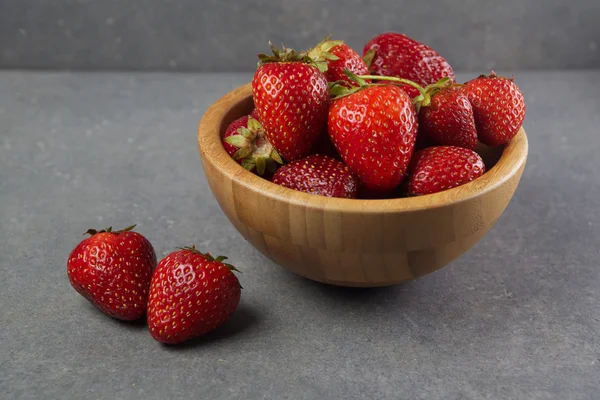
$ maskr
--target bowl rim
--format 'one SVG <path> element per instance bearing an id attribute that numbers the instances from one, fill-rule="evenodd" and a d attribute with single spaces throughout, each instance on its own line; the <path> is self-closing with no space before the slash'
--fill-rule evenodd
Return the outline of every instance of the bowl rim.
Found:
<path id="1" fill-rule="evenodd" d="M 444 207 L 468 201 L 497 189 L 519 172 L 526 162 L 528 151 L 528 139 L 522 126 L 517 135 L 506 145 L 497 163 L 479 178 L 460 186 L 437 193 L 413 197 L 384 199 L 351 199 L 326 197 L 293 190 L 273 183 L 246 170 L 228 155 L 221 143 L 221 131 L 224 117 L 235 107 L 247 102 L 252 95 L 251 83 L 247 83 L 231 91 L 212 104 L 204 114 L 198 126 L 197 141 L 199 150 L 203 163 L 210 163 L 214 168 L 237 184 L 251 191 L 276 201 L 284 202 L 316 210 L 326 210 L 362 213 L 388 213 L 409 212 Z"/>

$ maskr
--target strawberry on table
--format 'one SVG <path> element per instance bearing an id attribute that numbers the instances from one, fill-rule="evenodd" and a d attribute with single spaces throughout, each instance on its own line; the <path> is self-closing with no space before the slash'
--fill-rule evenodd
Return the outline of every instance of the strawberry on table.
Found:
<path id="1" fill-rule="evenodd" d="M 260 62 L 252 81 L 253 100 L 260 120 L 265 130 L 266 135 L 272 145 L 284 159 L 290 161 L 298 159 L 308 154 L 313 144 L 325 127 L 330 98 L 327 80 L 314 61 L 305 53 L 298 53 L 291 49 L 284 49 L 280 51 L 271 45 L 273 56 L 259 55 Z"/>
<path id="2" fill-rule="evenodd" d="M 408 193 L 411 195 L 424 195 L 438 192 L 462 185 L 471 181 L 482 175 L 485 171 L 485 166 L 481 157 L 473 150 L 461 147 L 449 146 L 437 146 L 424 149 L 415 153 L 409 168 Z"/>
<path id="3" fill-rule="evenodd" d="M 431 92 L 427 91 L 430 98 L 427 105 L 422 105 L 419 114 L 419 124 L 420 134 L 425 141 L 438 145 L 458 146 L 471 149 L 475 149 L 478 143 L 476 126 L 472 106 L 467 97 L 459 87 L 453 86 L 445 86 L 435 88 Z"/>
<path id="4" fill-rule="evenodd" d="M 112 317 L 123 320 L 136 320 L 144 315 L 152 273 L 157 264 L 155 252 L 150 242 L 142 235 L 134 231 L 133 226 L 119 231 L 114 231 L 110 228 L 100 231 L 88 230 L 89 237 L 80 242 L 72 251 L 67 262 L 67 272 L 70 283 L 74 289 L 104 313 Z"/>
<path id="5" fill-rule="evenodd" d="M 223 146 L 229 155 L 247 170 L 255 172 L 259 175 L 264 175 L 265 171 L 274 172 L 279 164 L 283 163 L 282 159 L 267 139 L 262 125 L 255 119 L 251 116 L 243 116 L 233 121 L 228 127 L 223 138 Z"/>
<path id="6" fill-rule="evenodd" d="M 365 75 L 369 73 L 369 69 L 364 61 L 358 53 L 350 47 L 341 41 L 330 40 L 328 37 L 308 52 L 309 57 L 318 62 L 325 64 L 323 68 L 326 77 L 329 82 L 334 82 L 341 81 L 352 85 L 351 81 L 344 71 L 345 69 L 357 75 Z"/>
<path id="7" fill-rule="evenodd" d="M 363 56 L 367 64 L 374 75 L 393 76 L 411 80 L 422 86 L 426 86 L 434 83 L 445 77 L 449 77 L 451 81 L 455 82 L 455 76 L 452 67 L 444 58 L 431 48 L 403 34 L 392 32 L 386 32 L 375 37 L 364 46 Z M 418 91 L 411 87 L 404 86 L 411 97 L 419 95 Z"/>
<path id="8" fill-rule="evenodd" d="M 472 105 L 479 140 L 483 143 L 492 146 L 498 146 L 508 143 L 518 132 L 525 118 L 526 109 L 523 94 L 512 79 L 498 76 L 493 72 L 488 76 L 482 75 L 468 82 L 462 88 Z"/>
<path id="9" fill-rule="evenodd" d="M 358 187 L 358 180 L 346 165 L 341 162 L 329 157 L 319 154 L 315 154 L 292 162 L 280 168 L 273 176 L 272 182 L 288 188 L 312 194 L 330 197 L 349 198 L 356 198 Z"/>
<path id="10" fill-rule="evenodd" d="M 147 320 L 151 336 L 157 341 L 168 344 L 181 343 L 209 332 L 222 325 L 235 311 L 240 301 L 241 287 L 237 277 L 233 274 L 234 266 L 222 262 L 227 258 L 222 256 L 214 258 L 208 253 L 203 254 L 193 246 L 172 252 L 160 261 L 152 277 L 148 302 Z"/>
<path id="11" fill-rule="evenodd" d="M 362 185 L 370 192 L 390 192 L 402 182 L 414 149 L 418 125 L 417 114 L 412 100 L 404 90 L 397 86 L 389 85 L 370 85 L 360 78 L 355 76 L 356 82 L 360 85 L 350 89 L 339 87 L 332 89 L 338 97 L 333 101 L 329 111 L 328 128 L 331 139 L 346 164 L 359 178 Z"/>

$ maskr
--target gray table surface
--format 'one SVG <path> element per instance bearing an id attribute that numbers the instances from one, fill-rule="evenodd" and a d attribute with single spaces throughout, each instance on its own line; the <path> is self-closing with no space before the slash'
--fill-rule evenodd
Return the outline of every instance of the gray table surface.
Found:
<path id="1" fill-rule="evenodd" d="M 530 157 L 519 188 L 500 221 L 472 250 L 442 270 L 407 284 L 375 290 L 352 290 L 321 285 L 293 275 L 260 255 L 235 231 L 217 205 L 203 175 L 195 141 L 197 123 L 205 109 L 221 95 L 250 79 L 250 74 L 228 75 L 22 72 L 0 71 L 0 399 L 117 398 L 288 399 L 485 399 L 591 399 L 600 397 L 600 271 L 598 264 L 600 223 L 600 71 L 550 72 L 514 72 L 529 105 L 525 125 L 530 141 Z M 180 348 L 162 346 L 150 337 L 144 324 L 123 324 L 100 314 L 69 286 L 65 264 L 68 254 L 89 227 L 126 226 L 133 223 L 150 239 L 160 257 L 178 246 L 194 244 L 209 251 L 227 255 L 243 272 L 240 278 L 244 289 L 240 307 L 229 322 L 217 332 Z"/>

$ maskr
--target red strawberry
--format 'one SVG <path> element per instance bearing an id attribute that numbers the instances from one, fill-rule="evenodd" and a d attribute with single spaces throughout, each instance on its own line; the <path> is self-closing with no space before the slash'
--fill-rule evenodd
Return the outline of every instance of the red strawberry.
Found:
<path id="1" fill-rule="evenodd" d="M 510 79 L 498 76 L 493 72 L 488 76 L 483 75 L 466 83 L 463 88 L 472 105 L 479 139 L 482 143 L 492 146 L 498 146 L 508 143 L 518 132 L 525 118 L 526 108 L 523 95 L 517 85 Z"/>
<path id="2" fill-rule="evenodd" d="M 272 182 L 288 188 L 312 194 L 329 197 L 352 198 L 356 198 L 358 187 L 358 180 L 346 165 L 341 162 L 326 156 L 317 154 L 315 155 L 310 155 L 302 159 L 294 161 L 280 168 L 273 176 Z"/>
<path id="3" fill-rule="evenodd" d="M 399 86 L 363 86 L 352 90 L 333 101 L 329 111 L 328 127 L 330 137 L 344 161 L 359 178 L 361 182 L 369 191 L 380 192 L 388 192 L 398 186 L 403 179 L 414 149 L 418 124 L 416 112 L 411 99 Z"/>
<path id="4" fill-rule="evenodd" d="M 395 76 L 413 81 L 423 86 L 432 84 L 445 77 L 449 77 L 454 83 L 455 77 L 452 67 L 446 60 L 431 48 L 403 34 L 388 32 L 375 37 L 368 42 L 363 51 L 363 55 L 373 74 L 387 76 Z M 414 88 L 404 87 L 412 98 L 419 94 Z"/>
<path id="5" fill-rule="evenodd" d="M 426 106 L 422 106 L 419 113 L 419 128 L 424 140 L 439 145 L 457 146 L 471 149 L 475 149 L 478 143 L 474 117 L 472 107 L 466 95 L 458 88 L 450 86 L 434 91 L 430 98 L 430 104 Z"/>
<path id="6" fill-rule="evenodd" d="M 233 121 L 227 128 L 222 141 L 223 146 L 229 155 L 233 158 L 236 153 L 240 148 L 228 143 L 225 139 L 231 136 L 237 135 L 240 128 L 248 128 L 248 122 L 249 116 L 243 116 Z M 241 159 L 237 160 L 239 164 L 243 163 Z"/>
<path id="7" fill-rule="evenodd" d="M 132 230 L 133 226 L 121 231 L 114 231 L 110 228 L 102 231 L 89 230 L 90 237 L 85 239 L 78 244 L 71 253 L 67 262 L 67 272 L 69 280 L 74 289 L 107 315 L 123 320 L 135 320 L 144 315 L 152 273 L 157 263 L 155 252 L 149 241 L 142 235 Z"/>
<path id="8" fill-rule="evenodd" d="M 343 81 L 350 84 L 354 83 L 349 78 L 344 71 L 346 69 L 357 75 L 365 75 L 370 72 L 366 64 L 359 54 L 350 47 L 341 41 L 334 41 L 326 39 L 308 52 L 309 57 L 318 62 L 324 63 L 325 76 L 329 82 Z"/>
<path id="9" fill-rule="evenodd" d="M 469 182 L 482 175 L 485 171 L 485 166 L 481 157 L 474 151 L 463 147 L 447 146 L 428 147 L 415 153 L 409 169 L 408 192 L 411 195 L 422 195 L 434 193 L 449 189 Z"/>
<path id="10" fill-rule="evenodd" d="M 202 335 L 219 327 L 233 314 L 240 301 L 241 287 L 237 278 L 232 272 L 236 268 L 223 262 L 227 257 L 214 258 L 208 253 L 202 254 L 193 246 L 172 252 L 160 261 L 153 275 L 148 303 L 147 320 L 151 336 L 159 342 L 171 344 L 180 343 Z"/>
<path id="11" fill-rule="evenodd" d="M 289 161 L 298 159 L 309 153 L 311 147 L 325 127 L 329 102 L 329 93 L 327 81 L 324 75 L 310 58 L 304 54 L 298 54 L 293 50 L 285 49 L 281 52 L 271 45 L 274 56 L 259 55 L 261 64 L 256 71 L 252 81 L 253 98 L 259 118 L 265 130 L 267 137 L 279 154 Z"/>
<path id="12" fill-rule="evenodd" d="M 265 171 L 274 172 L 277 167 L 276 163 L 283 164 L 280 156 L 267 139 L 262 126 L 258 121 L 250 116 L 244 116 L 232 122 L 228 127 L 224 135 L 222 143 L 229 155 L 247 170 L 255 172 L 259 175 L 264 175 Z"/>

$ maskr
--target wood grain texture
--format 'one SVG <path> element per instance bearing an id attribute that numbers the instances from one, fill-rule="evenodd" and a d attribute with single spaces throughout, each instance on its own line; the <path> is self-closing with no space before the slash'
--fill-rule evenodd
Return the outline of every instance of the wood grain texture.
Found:
<path id="1" fill-rule="evenodd" d="M 228 124 L 237 118 L 250 112 L 253 107 L 250 84 L 246 84 L 221 98 L 205 112 L 198 129 L 198 145 L 205 174 L 211 189 L 220 206 L 233 225 L 255 248 L 278 264 L 306 278 L 334 285 L 368 287 L 392 285 L 430 273 L 448 264 L 469 249 L 484 236 L 500 217 L 515 192 L 526 163 L 528 148 L 527 138 L 523 128 L 505 148 L 479 148 L 489 170 L 483 176 L 465 185 L 432 195 L 408 198 L 379 200 L 361 200 L 330 198 L 299 192 L 276 185 L 245 170 L 228 156 L 221 144 L 221 138 Z"/>

